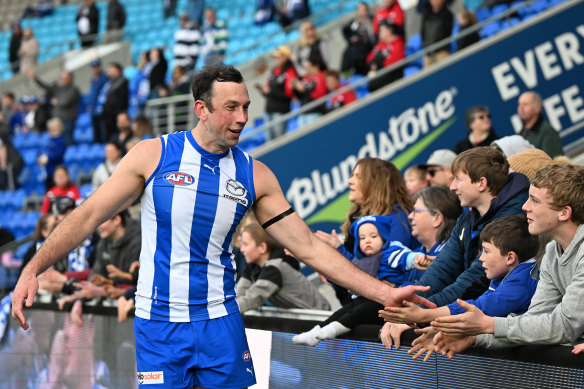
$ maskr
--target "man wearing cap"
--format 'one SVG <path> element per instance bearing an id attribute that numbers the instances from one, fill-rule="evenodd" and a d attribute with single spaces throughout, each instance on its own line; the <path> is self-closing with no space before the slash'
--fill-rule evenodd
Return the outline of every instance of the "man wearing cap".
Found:
<path id="1" fill-rule="evenodd" d="M 105 135 L 105 129 L 100 115 L 97 114 L 96 110 L 98 103 L 98 97 L 102 88 L 108 79 L 102 69 L 101 63 L 99 59 L 93 59 L 90 63 L 92 73 L 89 92 L 88 93 L 88 99 L 87 110 L 91 115 L 94 134 L 94 142 L 98 143 L 102 143 L 106 140 Z"/>
<path id="2" fill-rule="evenodd" d="M 181 14 L 180 19 L 180 28 L 175 32 L 174 39 L 175 43 L 173 47 L 174 61 L 175 66 L 180 65 L 187 71 L 193 70 L 197 62 L 200 48 L 201 34 L 195 22 L 189 20 L 189 16 L 186 12 Z"/>
<path id="3" fill-rule="evenodd" d="M 267 124 L 290 111 L 290 103 L 294 93 L 292 85 L 292 80 L 297 79 L 298 75 L 291 60 L 292 51 L 288 46 L 282 45 L 272 52 L 272 56 L 275 58 L 276 64 L 269 77 L 264 85 L 256 85 L 261 94 L 266 98 L 265 119 Z M 284 134 L 286 130 L 286 121 L 271 126 L 267 129 L 266 136 L 267 141 L 274 139 Z"/>
<path id="4" fill-rule="evenodd" d="M 435 186 L 440 185 L 450 187 L 451 184 L 454 177 L 451 171 L 451 166 L 457 155 L 452 151 L 447 149 L 440 149 L 433 152 L 425 164 L 421 164 L 420 167 L 427 170 L 427 178 L 430 186 Z"/>
<path id="5" fill-rule="evenodd" d="M 523 122 L 523 127 L 520 134 L 532 144 L 536 147 L 546 152 L 552 158 L 560 155 L 564 155 L 563 146 L 559 134 L 544 118 L 541 112 L 542 108 L 542 100 L 540 95 L 533 91 L 529 91 L 520 95 L 518 102 L 518 114 Z"/>

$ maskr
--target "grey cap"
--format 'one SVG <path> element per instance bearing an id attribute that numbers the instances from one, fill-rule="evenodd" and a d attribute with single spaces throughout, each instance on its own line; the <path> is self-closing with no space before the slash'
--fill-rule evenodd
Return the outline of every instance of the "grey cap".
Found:
<path id="1" fill-rule="evenodd" d="M 490 145 L 497 148 L 505 155 L 506 159 L 513 155 L 522 151 L 534 148 L 532 144 L 520 135 L 510 135 L 512 136 L 507 136 L 494 141 Z"/>
<path id="2" fill-rule="evenodd" d="M 433 152 L 430 156 L 425 164 L 418 165 L 423 168 L 431 166 L 439 166 L 446 167 L 450 168 L 454 160 L 457 156 L 457 154 L 450 150 L 446 149 L 438 149 Z"/>

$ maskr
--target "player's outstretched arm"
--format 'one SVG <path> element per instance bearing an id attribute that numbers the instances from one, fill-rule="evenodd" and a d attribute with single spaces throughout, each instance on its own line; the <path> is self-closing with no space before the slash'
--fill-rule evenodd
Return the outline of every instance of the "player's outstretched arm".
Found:
<path id="1" fill-rule="evenodd" d="M 154 171 L 157 165 L 161 151 L 161 143 L 159 139 L 151 139 L 138 144 L 124 157 L 111 176 L 101 187 L 62 221 L 58 225 L 22 272 L 12 297 L 12 316 L 22 328 L 27 330 L 29 326 L 23 313 L 23 303 L 30 307 L 38 290 L 37 276 L 76 247 L 85 239 L 94 232 L 98 225 L 129 206 L 139 197 L 144 188 L 145 179 Z"/>
<path id="2" fill-rule="evenodd" d="M 301 261 L 334 282 L 367 298 L 378 302 L 386 306 L 401 306 L 402 301 L 406 300 L 426 305 L 432 308 L 436 306 L 423 298 L 413 294 L 417 292 L 427 291 L 429 287 L 415 286 L 410 286 L 402 288 L 393 288 L 362 271 L 357 268 L 341 254 L 316 237 L 296 213 L 292 213 L 267 227 L 266 231 L 284 247 L 290 250 Z M 283 194 L 274 174 L 262 163 L 254 160 L 254 180 L 257 200 L 254 208 L 254 212 L 260 224 L 264 224 L 288 210 L 290 206 Z"/>

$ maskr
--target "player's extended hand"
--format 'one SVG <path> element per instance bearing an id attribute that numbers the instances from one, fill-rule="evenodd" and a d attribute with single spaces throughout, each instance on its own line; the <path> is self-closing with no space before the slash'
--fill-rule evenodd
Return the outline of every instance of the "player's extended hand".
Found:
<path id="1" fill-rule="evenodd" d="M 493 318 L 484 314 L 479 308 L 460 299 L 457 299 L 457 303 L 468 312 L 457 315 L 439 317 L 432 321 L 431 324 L 433 329 L 449 335 L 475 335 L 483 333 L 494 333 L 494 323 Z"/>
<path id="2" fill-rule="evenodd" d="M 416 359 L 425 353 L 426 354 L 423 360 L 425 362 L 430 358 L 435 349 L 433 338 L 439 333 L 437 331 L 433 331 L 431 327 L 427 327 L 422 329 L 417 329 L 413 330 L 418 334 L 422 334 L 412 342 L 412 348 L 406 353 L 411 354 L 415 353 L 412 358 Z"/>
<path id="3" fill-rule="evenodd" d="M 416 258 L 413 263 L 415 268 L 424 271 L 428 269 L 428 268 L 433 262 L 436 257 L 437 256 L 420 255 L 416 255 Z"/>
<path id="4" fill-rule="evenodd" d="M 380 317 L 384 319 L 387 322 L 407 324 L 414 323 L 419 321 L 416 316 L 416 313 L 423 309 L 413 303 L 406 301 L 402 302 L 403 307 L 387 307 L 383 310 L 378 311 Z"/>
<path id="5" fill-rule="evenodd" d="M 415 304 L 421 304 L 431 309 L 436 308 L 435 304 L 424 298 L 415 294 L 415 293 L 420 292 L 426 292 L 431 288 L 428 286 L 419 286 L 409 285 L 404 287 L 394 288 L 390 288 L 390 294 L 386 298 L 383 305 L 385 307 L 397 307 L 402 306 L 403 301 L 406 300 L 411 302 Z"/>
<path id="6" fill-rule="evenodd" d="M 414 326 L 404 324 L 385 323 L 382 329 L 380 336 L 382 343 L 389 351 L 394 344 L 397 350 L 401 344 L 401 337 L 402 333 Z"/>
<path id="7" fill-rule="evenodd" d="M 454 355 L 459 353 L 465 350 L 473 345 L 475 341 L 476 337 L 474 336 L 461 336 L 449 335 L 442 333 L 438 333 L 434 338 L 435 350 L 450 359 L 452 359 Z"/>
<path id="8" fill-rule="evenodd" d="M 12 316 L 24 330 L 28 330 L 29 325 L 23 312 L 23 304 L 26 304 L 26 307 L 31 307 L 34 301 L 34 297 L 38 291 L 39 286 L 37 278 L 34 274 L 27 272 L 24 269 L 14 290 L 11 301 L 12 303 Z"/>

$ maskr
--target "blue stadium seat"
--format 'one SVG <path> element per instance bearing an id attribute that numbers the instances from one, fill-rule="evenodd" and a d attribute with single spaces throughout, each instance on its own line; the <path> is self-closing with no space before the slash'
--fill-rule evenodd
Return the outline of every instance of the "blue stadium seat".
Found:
<path id="1" fill-rule="evenodd" d="M 37 161 L 38 151 L 34 149 L 28 149 L 21 151 L 21 155 L 24 161 L 26 166 L 32 166 L 37 165 Z"/>
<path id="2" fill-rule="evenodd" d="M 406 56 L 408 56 L 417 52 L 421 50 L 422 48 L 422 43 L 421 34 L 414 34 L 410 36 L 406 45 Z"/>
<path id="3" fill-rule="evenodd" d="M 515 18 L 511 18 L 503 20 L 502 19 L 500 26 L 501 30 L 504 30 L 514 26 L 520 23 L 521 23 L 521 19 L 514 17 Z"/>
<path id="4" fill-rule="evenodd" d="M 5 207 L 14 211 L 17 211 L 23 208 L 26 196 L 26 193 L 24 189 L 17 189 L 19 190 L 9 191 L 8 190 L 7 199 L 5 202 Z"/>
<path id="5" fill-rule="evenodd" d="M 491 16 L 495 16 L 500 14 L 508 10 L 509 9 L 509 5 L 507 4 L 497 4 L 491 8 Z"/>
<path id="6" fill-rule="evenodd" d="M 105 161 L 105 146 L 106 145 L 97 143 L 92 145 L 89 154 L 90 155 L 93 162 L 94 166 L 96 166 Z"/>
<path id="7" fill-rule="evenodd" d="M 286 132 L 289 133 L 296 131 L 299 127 L 299 121 L 298 116 L 295 116 L 290 119 L 287 122 Z"/>
<path id="8" fill-rule="evenodd" d="M 480 8 L 475 10 L 475 15 L 479 23 L 487 19 L 491 16 L 491 11 L 487 8 Z"/>
<path id="9" fill-rule="evenodd" d="M 83 185 L 79 188 L 80 190 L 81 197 L 85 199 L 86 198 L 90 196 L 93 191 L 93 188 L 91 184 L 86 184 L 84 185 Z"/>
<path id="10" fill-rule="evenodd" d="M 494 35 L 499 32 L 500 28 L 499 22 L 498 21 L 494 21 L 494 22 L 488 24 L 481 29 L 480 34 L 481 38 L 484 39 Z"/>
<path id="11" fill-rule="evenodd" d="M 420 69 L 419 67 L 414 65 L 409 65 L 411 66 L 406 66 L 403 73 L 404 77 L 408 77 L 420 71 Z"/>

